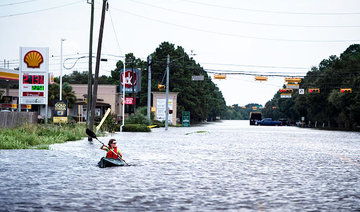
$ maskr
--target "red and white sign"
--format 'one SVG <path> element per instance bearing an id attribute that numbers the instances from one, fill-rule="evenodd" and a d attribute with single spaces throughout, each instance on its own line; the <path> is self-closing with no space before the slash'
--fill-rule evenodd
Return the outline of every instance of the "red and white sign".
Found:
<path id="1" fill-rule="evenodd" d="M 39 97 L 41 96 L 42 98 L 44 96 L 44 92 L 23 92 L 23 96 L 26 96 Z"/>
<path id="2" fill-rule="evenodd" d="M 132 76 L 132 71 L 125 71 L 125 87 L 127 88 L 131 88 L 132 86 L 132 82 L 134 82 L 134 86 L 138 85 L 137 84 L 137 74 L 134 70 L 133 77 L 134 75 L 134 80 L 131 79 L 133 79 Z M 123 78 L 123 74 L 121 74 L 121 85 L 123 86 L 124 81 Z"/>
<path id="3" fill-rule="evenodd" d="M 125 97 L 125 104 L 128 105 L 132 105 L 136 104 L 136 100 L 135 98 L 135 103 L 132 97 Z M 120 104 L 123 104 L 123 100 L 122 103 Z"/>

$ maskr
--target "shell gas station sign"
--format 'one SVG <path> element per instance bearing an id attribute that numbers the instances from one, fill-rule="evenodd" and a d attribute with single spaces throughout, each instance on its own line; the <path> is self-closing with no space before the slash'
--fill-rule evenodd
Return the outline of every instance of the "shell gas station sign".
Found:
<path id="1" fill-rule="evenodd" d="M 20 53 L 19 76 L 19 108 L 21 104 L 45 104 L 47 107 L 48 97 L 48 89 L 49 67 L 49 52 L 48 48 L 30 47 L 20 47 Z"/>

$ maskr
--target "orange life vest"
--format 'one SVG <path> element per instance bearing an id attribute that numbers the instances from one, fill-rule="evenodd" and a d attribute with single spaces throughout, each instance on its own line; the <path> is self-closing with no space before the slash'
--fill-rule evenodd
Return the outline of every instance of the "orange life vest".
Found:
<path id="1" fill-rule="evenodd" d="M 107 153 L 106 157 L 109 158 L 113 158 L 118 159 L 120 158 L 109 149 L 109 151 Z M 114 152 L 118 154 L 117 148 L 116 146 L 113 150 Z"/>

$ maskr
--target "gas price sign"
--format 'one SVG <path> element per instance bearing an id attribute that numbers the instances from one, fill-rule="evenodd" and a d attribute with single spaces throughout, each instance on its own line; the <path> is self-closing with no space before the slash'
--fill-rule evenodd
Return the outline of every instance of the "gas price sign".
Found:
<path id="1" fill-rule="evenodd" d="M 45 104 L 47 108 L 48 96 L 48 84 L 49 56 L 49 52 L 48 48 L 32 47 L 20 47 L 19 82 L 19 104 Z"/>
<path id="2" fill-rule="evenodd" d="M 36 84 L 34 85 L 44 84 L 44 76 L 43 74 L 41 75 L 37 74 L 32 75 L 28 74 L 23 74 L 23 84 Z"/>

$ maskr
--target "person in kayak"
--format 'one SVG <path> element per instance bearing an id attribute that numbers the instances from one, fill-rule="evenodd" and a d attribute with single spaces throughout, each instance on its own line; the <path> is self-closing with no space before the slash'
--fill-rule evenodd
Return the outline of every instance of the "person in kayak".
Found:
<path id="1" fill-rule="evenodd" d="M 122 159 L 123 155 L 122 154 L 116 145 L 117 145 L 116 140 L 114 139 L 110 139 L 108 143 L 108 145 L 110 148 L 110 149 L 106 146 L 104 145 L 99 148 L 108 152 L 107 153 L 106 157 L 109 158 Z M 117 155 L 113 153 L 113 152 L 117 153 Z M 120 157 L 120 158 L 118 157 L 119 155 Z"/>

